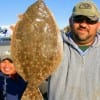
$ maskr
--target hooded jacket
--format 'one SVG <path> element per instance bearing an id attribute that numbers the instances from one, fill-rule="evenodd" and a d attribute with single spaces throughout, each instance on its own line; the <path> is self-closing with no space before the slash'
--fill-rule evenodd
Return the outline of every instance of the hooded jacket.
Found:
<path id="1" fill-rule="evenodd" d="M 17 73 L 12 77 L 11 77 L 4 75 L 1 71 L 0 73 L 0 100 L 21 100 L 21 97 L 25 89 L 27 84 L 23 78 Z"/>
<path id="2" fill-rule="evenodd" d="M 71 38 L 71 33 L 67 33 L 69 34 L 63 34 L 63 59 L 56 71 L 52 74 L 49 80 L 48 95 L 48 100 L 100 100 L 100 34 L 97 33 L 94 43 L 85 51 L 84 52 L 81 50 L 79 48 Z"/>

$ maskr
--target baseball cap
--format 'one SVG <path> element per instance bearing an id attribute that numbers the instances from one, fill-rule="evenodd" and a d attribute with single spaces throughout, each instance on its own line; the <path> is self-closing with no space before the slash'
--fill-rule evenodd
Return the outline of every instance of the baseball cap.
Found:
<path id="1" fill-rule="evenodd" d="M 95 4 L 96 3 L 94 3 L 90 1 L 82 1 L 78 3 L 74 6 L 74 7 L 72 11 L 72 16 L 76 16 L 81 15 L 85 16 L 94 21 L 98 20 L 100 16 L 100 14 L 99 10 Z"/>
<path id="2" fill-rule="evenodd" d="M 12 60 L 12 59 L 11 55 L 4 55 L 1 57 L 1 61 L 5 60 L 3 59 L 8 59 Z"/>

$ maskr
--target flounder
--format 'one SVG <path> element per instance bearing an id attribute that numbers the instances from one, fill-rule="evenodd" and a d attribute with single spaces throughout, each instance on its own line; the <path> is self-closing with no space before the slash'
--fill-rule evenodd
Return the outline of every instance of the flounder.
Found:
<path id="1" fill-rule="evenodd" d="M 28 85 L 24 93 L 22 100 L 41 100 L 43 99 L 41 94 L 38 88 L 40 84 L 54 72 L 59 65 L 61 61 L 63 48 L 61 34 L 59 29 L 54 18 L 54 17 L 48 8 L 42 0 L 39 0 L 35 2 L 35 3 L 28 7 L 28 8 L 23 15 L 23 17 L 16 23 L 14 31 L 12 36 L 11 43 L 11 54 L 14 61 L 14 63 L 19 74 L 27 81 L 28 81 Z"/>

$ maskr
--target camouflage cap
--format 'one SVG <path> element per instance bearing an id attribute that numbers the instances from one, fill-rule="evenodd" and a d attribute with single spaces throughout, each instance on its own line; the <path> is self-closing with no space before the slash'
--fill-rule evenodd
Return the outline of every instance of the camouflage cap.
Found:
<path id="1" fill-rule="evenodd" d="M 100 13 L 98 9 L 94 3 L 90 1 L 82 1 L 84 2 L 80 2 L 75 5 L 72 12 L 72 16 L 74 16 L 81 15 L 86 16 L 92 20 L 94 21 L 99 19 L 100 15 Z"/>

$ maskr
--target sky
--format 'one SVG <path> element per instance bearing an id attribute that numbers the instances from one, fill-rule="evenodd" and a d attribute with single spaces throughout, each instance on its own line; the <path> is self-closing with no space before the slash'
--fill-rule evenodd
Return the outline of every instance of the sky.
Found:
<path id="1" fill-rule="evenodd" d="M 35 3 L 38 0 L 0 0 L 0 26 L 7 25 L 9 25 L 16 24 L 16 23 L 18 20 L 18 16 L 19 14 L 23 14 L 31 4 Z M 60 29 L 62 29 L 66 26 L 67 26 L 69 22 L 69 18 L 71 14 L 73 7 L 77 2 L 81 1 L 83 0 L 44 0 L 45 3 L 53 14 L 55 18 L 57 24 Z M 99 9 L 100 9 L 100 0 L 91 0 L 96 3 Z"/>

